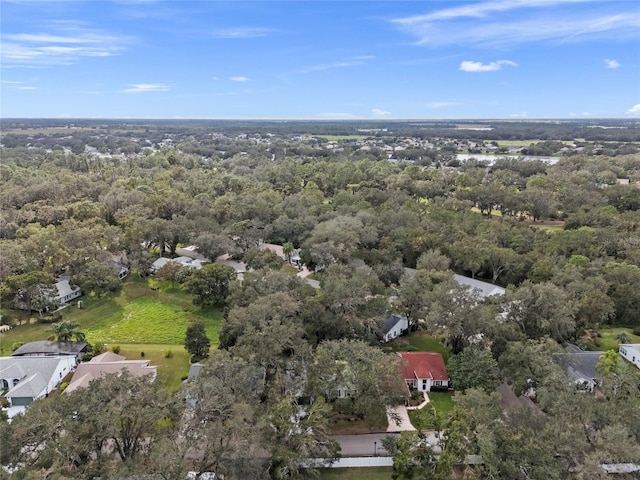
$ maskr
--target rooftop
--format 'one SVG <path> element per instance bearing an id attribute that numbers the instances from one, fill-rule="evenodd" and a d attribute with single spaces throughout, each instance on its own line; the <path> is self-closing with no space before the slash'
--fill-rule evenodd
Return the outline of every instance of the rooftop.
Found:
<path id="1" fill-rule="evenodd" d="M 403 366 L 403 377 L 406 379 L 421 379 L 448 380 L 449 378 L 442 355 L 435 352 L 397 352 L 397 355 L 401 358 Z"/>

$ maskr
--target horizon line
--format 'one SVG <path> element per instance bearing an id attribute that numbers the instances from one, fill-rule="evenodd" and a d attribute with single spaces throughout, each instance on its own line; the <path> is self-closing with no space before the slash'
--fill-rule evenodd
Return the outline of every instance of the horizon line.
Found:
<path id="1" fill-rule="evenodd" d="M 152 120 L 175 121 L 283 121 L 352 122 L 362 121 L 375 122 L 402 122 L 425 121 L 450 121 L 454 120 L 461 121 L 520 121 L 561 120 L 578 121 L 601 120 L 633 120 L 640 121 L 640 117 L 628 115 L 630 116 L 596 116 L 590 117 L 586 116 L 560 117 L 434 117 L 380 118 L 357 117 L 351 118 L 281 117 L 158 117 L 51 117 L 47 116 L 21 117 L 0 117 L 0 121 L 17 120 L 55 120 L 60 121 L 83 120 L 123 120 L 146 121 Z"/>

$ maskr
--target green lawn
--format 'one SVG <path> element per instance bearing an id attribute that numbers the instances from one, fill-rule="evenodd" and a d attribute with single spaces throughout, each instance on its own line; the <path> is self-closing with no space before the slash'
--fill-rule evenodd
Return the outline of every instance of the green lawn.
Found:
<path id="1" fill-rule="evenodd" d="M 444 419 L 454 407 L 453 396 L 453 392 L 428 392 L 430 403 L 422 409 L 418 410 L 409 410 L 409 416 L 412 424 L 419 429 L 429 429 L 434 428 L 434 423 L 433 408 L 435 408 L 436 415 Z"/>
<path id="2" fill-rule="evenodd" d="M 428 394 L 430 399 L 430 403 L 435 407 L 436 411 L 444 415 L 448 414 L 452 410 L 454 406 L 453 396 L 453 392 L 431 392 Z"/>
<path id="3" fill-rule="evenodd" d="M 173 392 L 178 390 L 182 382 L 182 378 L 188 374 L 190 363 L 189 355 L 182 345 L 177 345 L 147 344 L 143 345 L 137 344 L 117 344 L 120 348 L 119 354 L 131 360 L 137 360 L 142 359 L 149 360 L 151 365 L 157 365 L 158 379 L 161 383 L 168 391 Z M 116 345 L 108 344 L 109 351 Z M 167 359 L 167 351 L 172 352 Z M 144 357 L 140 354 L 144 351 Z"/>
<path id="4" fill-rule="evenodd" d="M 432 336 L 423 331 L 418 332 L 414 332 L 406 336 L 400 337 L 394 340 L 389 344 L 392 351 L 425 351 L 441 353 L 446 364 L 451 352 L 441 341 L 440 338 Z"/>
<path id="5" fill-rule="evenodd" d="M 322 480 L 391 480 L 393 471 L 392 467 L 372 467 L 368 468 L 337 468 L 321 469 L 319 478 Z"/>
<path id="6" fill-rule="evenodd" d="M 62 310 L 63 320 L 76 321 L 91 343 L 105 343 L 110 349 L 117 344 L 121 347 L 120 354 L 132 359 L 141 358 L 140 353 L 145 351 L 145 357 L 158 367 L 158 375 L 163 384 L 172 390 L 178 387 L 182 377 L 188 373 L 189 359 L 183 345 L 186 329 L 192 321 L 202 321 L 214 348 L 218 343 L 218 336 L 223 314 L 220 309 L 196 307 L 192 302 L 192 296 L 167 283 L 160 283 L 153 279 L 142 279 L 138 277 L 131 277 L 125 281 L 120 292 L 100 298 L 82 297 L 83 309 L 78 309 L 74 305 Z M 48 339 L 51 325 L 32 322 L 18 326 L 6 333 L 0 335 L 0 351 L 2 355 L 10 355 L 14 343 Z M 170 348 L 173 358 L 165 358 L 164 353 Z M 11 312 L 13 318 L 18 318 L 23 312 Z"/>
<path id="7" fill-rule="evenodd" d="M 640 336 L 632 334 L 632 328 L 616 327 L 610 327 L 612 328 L 600 329 L 599 331 L 601 335 L 599 339 L 599 345 L 595 349 L 604 351 L 609 350 L 618 350 L 618 346 L 619 344 L 616 338 L 619 332 L 623 331 L 627 333 L 630 338 L 630 343 L 640 343 Z"/>

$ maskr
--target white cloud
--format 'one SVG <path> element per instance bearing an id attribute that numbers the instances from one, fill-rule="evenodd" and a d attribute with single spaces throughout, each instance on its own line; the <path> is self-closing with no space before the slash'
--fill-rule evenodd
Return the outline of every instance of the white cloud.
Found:
<path id="1" fill-rule="evenodd" d="M 636 104 L 630 108 L 626 113 L 632 115 L 640 115 L 640 104 Z"/>
<path id="2" fill-rule="evenodd" d="M 168 85 L 161 83 L 156 83 L 152 84 L 130 84 L 128 89 L 122 90 L 123 93 L 135 93 L 158 92 L 165 92 L 170 90 L 170 87 Z"/>
<path id="3" fill-rule="evenodd" d="M 391 112 L 376 108 L 374 108 L 373 110 L 372 108 L 371 115 L 374 117 L 385 117 L 391 115 Z"/>
<path id="4" fill-rule="evenodd" d="M 458 102 L 442 101 L 438 101 L 440 102 L 432 102 L 427 104 L 427 107 L 433 109 L 437 109 L 460 105 L 460 103 Z"/>
<path id="5" fill-rule="evenodd" d="M 130 37 L 110 35 L 92 31 L 74 26 L 64 25 L 53 33 L 46 32 L 6 34 L 2 35 L 2 40 L 0 48 L 0 60 L 5 67 L 42 67 L 56 65 L 69 65 L 77 63 L 84 57 L 105 57 L 119 54 L 131 40 Z"/>
<path id="6" fill-rule="evenodd" d="M 501 70 L 503 65 L 513 66 L 514 68 L 518 64 L 509 60 L 500 60 L 484 64 L 480 62 L 470 61 L 462 61 L 459 68 L 461 71 L 470 72 L 481 72 Z"/>
<path id="7" fill-rule="evenodd" d="M 19 81 L 14 81 L 2 80 L 0 83 L 5 84 L 10 88 L 16 90 L 28 91 L 33 90 L 37 90 L 40 88 L 35 86 L 25 84 L 25 82 Z"/>
<path id="8" fill-rule="evenodd" d="M 610 69 L 616 69 L 620 67 L 621 67 L 621 65 L 617 60 L 611 59 L 604 59 L 605 66 Z"/>
<path id="9" fill-rule="evenodd" d="M 632 2 L 599 2 L 599 8 L 583 8 L 574 4 L 589 2 L 593 0 L 497 0 L 474 3 L 468 3 L 457 7 L 441 9 L 427 14 L 394 19 L 392 23 L 405 32 L 417 38 L 418 44 L 441 45 L 462 45 L 475 44 L 495 46 L 538 41 L 552 41 L 559 42 L 576 41 L 602 37 L 613 38 L 638 38 L 640 30 L 640 18 Z"/>
<path id="10" fill-rule="evenodd" d="M 366 55 L 353 57 L 342 61 L 339 61 L 330 63 L 320 64 L 302 68 L 293 73 L 299 74 L 303 74 L 339 68 L 344 68 L 363 65 L 369 60 L 375 58 L 374 56 Z"/>
<path id="11" fill-rule="evenodd" d="M 218 30 L 213 33 L 214 36 L 218 38 L 235 39 L 255 38 L 260 37 L 264 37 L 273 34 L 276 30 L 268 28 L 257 28 L 246 27 L 242 28 L 234 28 Z"/>
<path id="12" fill-rule="evenodd" d="M 246 82 L 250 79 L 244 76 L 232 76 L 234 77 L 230 77 L 229 80 L 235 82 Z"/>

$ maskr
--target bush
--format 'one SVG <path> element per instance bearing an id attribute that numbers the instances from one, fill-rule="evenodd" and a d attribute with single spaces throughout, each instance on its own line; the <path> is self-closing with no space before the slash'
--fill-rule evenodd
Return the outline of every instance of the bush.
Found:
<path id="1" fill-rule="evenodd" d="M 144 357 L 145 356 L 145 352 L 143 351 L 140 353 L 141 357 Z"/>
<path id="2" fill-rule="evenodd" d="M 640 336 L 640 326 L 636 326 L 638 327 L 634 327 L 632 331 L 633 334 L 636 335 Z"/>
<path id="3" fill-rule="evenodd" d="M 62 392 L 68 387 L 69 383 L 68 382 L 64 382 L 60 385 L 59 389 L 61 393 Z"/>
<path id="4" fill-rule="evenodd" d="M 167 350 L 164 354 L 164 358 L 170 359 L 168 358 L 173 358 L 173 354 L 172 350 Z"/>
<path id="5" fill-rule="evenodd" d="M 112 350 L 114 354 L 119 354 L 121 349 L 122 348 L 118 345 L 117 345 L 113 347 L 112 346 Z"/>
<path id="6" fill-rule="evenodd" d="M 14 342 L 12 345 L 12 351 L 14 351 L 21 347 L 23 344 L 24 346 L 24 342 Z"/>
<path id="7" fill-rule="evenodd" d="M 62 313 L 58 313 L 53 315 L 48 315 L 37 319 L 37 323 L 46 324 L 56 323 L 62 321 Z"/>

